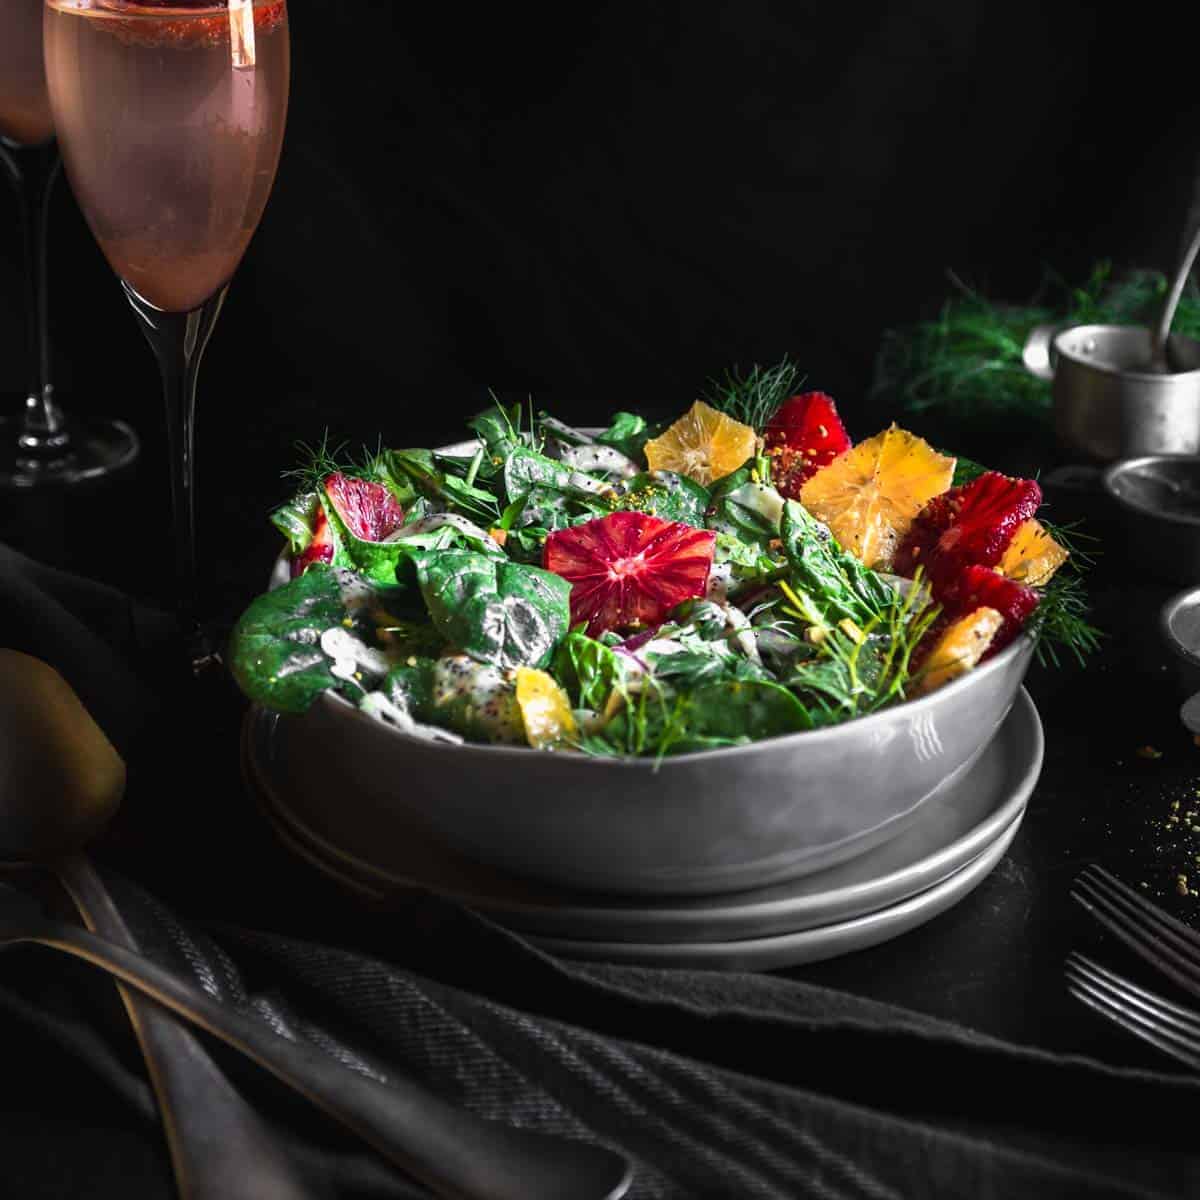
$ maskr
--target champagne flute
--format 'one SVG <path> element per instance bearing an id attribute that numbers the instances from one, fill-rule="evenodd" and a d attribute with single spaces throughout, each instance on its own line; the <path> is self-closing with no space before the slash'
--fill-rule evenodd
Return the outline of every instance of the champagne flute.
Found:
<path id="1" fill-rule="evenodd" d="M 287 0 L 45 0 L 45 61 L 50 100 L 68 178 L 92 232 L 119 279 L 160 366 L 167 409 L 179 610 L 197 669 L 214 658 L 200 632 L 195 550 L 194 419 L 197 372 L 232 278 L 259 223 L 275 178 L 283 139 L 288 100 L 290 62 Z"/>
<path id="2" fill-rule="evenodd" d="M 43 67 L 43 0 L 0 0 L 0 170 L 13 186 L 24 243 L 29 380 L 24 410 L 18 418 L 0 418 L 0 488 L 30 488 L 45 484 L 70 484 L 96 478 L 131 463 L 138 453 L 138 441 L 131 428 L 119 421 L 71 418 L 57 404 L 51 382 L 47 302 L 46 240 L 49 201 L 61 165 L 54 143 L 54 127 Z"/>

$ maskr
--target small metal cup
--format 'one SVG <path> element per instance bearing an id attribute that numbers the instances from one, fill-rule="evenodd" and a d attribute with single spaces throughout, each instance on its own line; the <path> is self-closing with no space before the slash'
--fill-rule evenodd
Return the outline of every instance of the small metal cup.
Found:
<path id="1" fill-rule="evenodd" d="M 1200 735 L 1200 588 L 1194 587 L 1171 596 L 1160 612 L 1160 632 L 1167 647 L 1171 651 L 1175 682 L 1183 701 L 1180 711 L 1181 722 L 1195 735 Z"/>
<path id="2" fill-rule="evenodd" d="M 1034 328 L 1024 347 L 1023 361 L 1032 374 L 1053 382 L 1055 425 L 1059 440 L 1072 451 L 1100 460 L 1159 454 L 1200 454 L 1200 342 L 1172 333 L 1167 346 L 1168 360 L 1179 369 L 1165 375 L 1150 371 L 1151 333 L 1146 327 L 1086 324 L 1065 329 L 1045 325 Z"/>

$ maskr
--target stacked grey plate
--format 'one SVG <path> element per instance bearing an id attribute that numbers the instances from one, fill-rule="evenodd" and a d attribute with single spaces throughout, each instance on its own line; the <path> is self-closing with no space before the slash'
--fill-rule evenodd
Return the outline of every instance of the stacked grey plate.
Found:
<path id="1" fill-rule="evenodd" d="M 1019 827 L 1042 766 L 1043 735 L 1036 709 L 1023 688 L 1002 726 L 971 768 L 924 801 L 903 832 L 849 860 L 794 880 L 740 892 L 681 898 L 652 896 L 620 897 L 556 888 L 504 873 L 456 854 L 397 810 L 393 837 L 366 837 L 353 822 L 339 819 L 344 778 L 326 749 L 303 736 L 302 722 L 252 708 L 244 726 L 243 761 L 247 781 L 271 824 L 288 846 L 326 874 L 371 901 L 382 902 L 410 888 L 431 890 L 463 902 L 551 951 L 572 957 L 647 964 L 744 969 L 771 969 L 831 958 L 886 941 L 930 920 L 966 896 L 1000 862 Z"/>

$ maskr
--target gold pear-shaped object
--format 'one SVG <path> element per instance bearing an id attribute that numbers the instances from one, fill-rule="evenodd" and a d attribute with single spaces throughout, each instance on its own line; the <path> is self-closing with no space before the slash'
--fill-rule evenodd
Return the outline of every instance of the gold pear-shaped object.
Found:
<path id="1" fill-rule="evenodd" d="M 116 812 L 124 791 L 127 770 L 121 757 L 63 677 L 45 662 L 14 650 L 0 649 L 0 859 L 41 862 L 78 849 L 99 833 Z"/>

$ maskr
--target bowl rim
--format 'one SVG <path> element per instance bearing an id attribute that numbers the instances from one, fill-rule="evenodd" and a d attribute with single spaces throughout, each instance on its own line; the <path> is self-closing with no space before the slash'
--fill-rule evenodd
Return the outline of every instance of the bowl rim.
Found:
<path id="1" fill-rule="evenodd" d="M 904 701 L 868 715 L 833 725 L 760 739 L 742 745 L 723 747 L 660 757 L 605 756 L 555 753 L 556 761 L 579 764 L 580 769 L 670 769 L 673 764 L 694 764 L 701 761 L 725 760 L 771 748 L 793 747 L 799 744 L 809 745 L 857 736 L 869 736 L 869 729 L 885 724 L 900 711 L 914 718 L 952 700 L 975 684 L 1002 670 L 1020 655 L 1032 656 L 1036 641 L 1029 633 L 1022 633 L 1015 641 L 987 662 L 927 695 Z M 334 691 L 325 691 L 315 701 L 340 717 L 348 715 L 381 730 L 411 746 L 418 746 L 432 753 L 464 753 L 501 763 L 511 761 L 529 761 L 530 756 L 548 753 L 531 747 L 499 745 L 469 742 L 455 743 L 437 742 L 411 734 L 361 711 L 353 702 Z"/>
<path id="2" fill-rule="evenodd" d="M 1175 593 L 1162 605 L 1159 615 L 1160 630 L 1169 649 L 1180 659 L 1194 667 L 1200 667 L 1200 651 L 1189 651 L 1179 639 L 1172 626 L 1172 620 L 1182 609 L 1200 604 L 1200 585 L 1189 587 Z"/>
<path id="3" fill-rule="evenodd" d="M 1064 327 L 1053 336 L 1052 343 L 1055 354 L 1079 366 L 1088 368 L 1104 375 L 1133 380 L 1160 388 L 1171 387 L 1178 381 L 1193 381 L 1200 378 L 1200 366 L 1186 371 L 1169 372 L 1162 374 L 1121 368 L 1068 352 L 1059 342 L 1069 334 L 1103 333 L 1137 331 L 1150 335 L 1151 331 L 1148 326 L 1098 323 L 1089 323 Z M 1182 334 L 1171 332 L 1169 340 L 1190 343 L 1200 351 L 1200 341 Z"/>
<path id="4" fill-rule="evenodd" d="M 1121 459 L 1105 469 L 1102 474 L 1102 486 L 1107 494 L 1126 509 L 1176 525 L 1188 527 L 1200 527 L 1200 515 L 1195 516 L 1170 512 L 1147 505 L 1122 494 L 1117 488 L 1117 481 L 1126 475 L 1135 473 L 1138 468 L 1153 463 L 1170 462 L 1193 465 L 1200 469 L 1200 455 L 1164 454 L 1150 454 Z"/>

